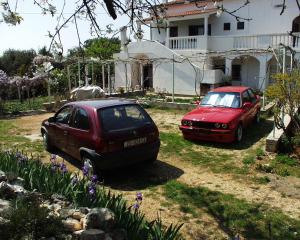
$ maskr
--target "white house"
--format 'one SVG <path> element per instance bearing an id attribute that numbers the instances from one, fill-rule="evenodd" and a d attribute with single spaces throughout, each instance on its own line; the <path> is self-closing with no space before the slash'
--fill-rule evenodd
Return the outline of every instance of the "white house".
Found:
<path id="1" fill-rule="evenodd" d="M 166 91 L 170 93 L 190 95 L 206 91 L 212 87 L 221 85 L 228 80 L 234 85 L 243 85 L 250 86 L 256 89 L 263 90 L 267 87 L 270 81 L 270 75 L 277 71 L 278 63 L 274 54 L 281 44 L 290 47 L 296 51 L 300 51 L 300 44 L 297 37 L 300 30 L 300 12 L 295 1 L 286 1 L 286 7 L 284 13 L 280 15 L 282 8 L 283 0 L 252 0 L 246 6 L 242 7 L 245 1 L 239 0 L 227 0 L 219 1 L 201 0 L 196 1 L 182 0 L 175 0 L 164 4 L 166 10 L 164 15 L 158 21 L 151 16 L 146 20 L 151 26 L 149 40 L 137 40 L 126 45 L 126 30 L 123 28 L 121 39 L 123 46 L 121 52 L 114 55 L 115 63 L 115 87 L 123 86 L 134 88 L 138 85 L 143 88 L 153 88 L 158 91 Z M 239 21 L 229 13 L 222 12 L 217 8 L 222 5 L 229 11 L 240 9 L 234 14 L 240 17 Z M 285 62 L 290 62 L 288 57 Z"/>

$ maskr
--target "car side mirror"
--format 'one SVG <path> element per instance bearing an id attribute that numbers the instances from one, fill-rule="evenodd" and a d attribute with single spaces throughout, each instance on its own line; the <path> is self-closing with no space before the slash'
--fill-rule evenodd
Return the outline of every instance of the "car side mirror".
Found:
<path id="1" fill-rule="evenodd" d="M 245 102 L 243 105 L 243 109 L 246 109 L 251 107 L 251 103 L 249 102 Z"/>
<path id="2" fill-rule="evenodd" d="M 54 123 L 55 121 L 55 117 L 51 117 L 49 118 L 48 119 L 49 124 L 50 123 Z"/>

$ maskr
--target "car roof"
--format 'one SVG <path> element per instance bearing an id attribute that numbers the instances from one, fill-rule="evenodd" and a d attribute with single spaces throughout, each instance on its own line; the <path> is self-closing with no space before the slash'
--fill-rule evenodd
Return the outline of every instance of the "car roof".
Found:
<path id="1" fill-rule="evenodd" d="M 240 92 L 240 93 L 245 91 L 246 90 L 250 88 L 251 87 L 239 86 L 224 86 L 226 87 L 221 87 L 213 89 L 211 92 Z"/>
<path id="2" fill-rule="evenodd" d="M 97 109 L 109 107 L 114 106 L 124 105 L 131 104 L 135 104 L 137 103 L 133 100 L 117 99 L 113 98 L 115 99 L 107 99 L 87 100 L 71 102 L 65 105 L 67 105 L 78 106 L 86 108 L 86 107 L 89 108 Z"/>

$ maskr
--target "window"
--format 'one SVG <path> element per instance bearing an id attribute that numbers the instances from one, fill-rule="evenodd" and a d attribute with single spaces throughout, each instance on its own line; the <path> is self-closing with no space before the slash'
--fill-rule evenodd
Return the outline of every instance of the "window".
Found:
<path id="1" fill-rule="evenodd" d="M 178 27 L 177 26 L 173 26 L 171 27 L 170 28 L 170 34 L 169 32 L 170 36 L 171 37 L 178 37 Z"/>
<path id="2" fill-rule="evenodd" d="M 201 106 L 207 106 L 222 107 L 235 108 L 239 108 L 240 106 L 240 97 L 239 93 L 223 92 L 210 92 L 205 96 L 201 102 Z"/>
<path id="3" fill-rule="evenodd" d="M 244 22 L 237 22 L 237 29 L 240 30 L 244 30 Z"/>
<path id="4" fill-rule="evenodd" d="M 204 35 L 204 25 L 190 25 L 189 28 L 189 36 L 191 36 Z"/>
<path id="5" fill-rule="evenodd" d="M 71 126 L 75 128 L 85 130 L 89 130 L 90 128 L 89 124 L 89 120 L 88 115 L 86 111 L 80 108 L 79 107 L 76 111 L 75 116 L 73 118 L 73 122 L 72 120 Z"/>
<path id="6" fill-rule="evenodd" d="M 137 105 L 124 105 L 126 106 L 121 106 L 111 107 L 99 110 L 98 113 L 99 119 L 105 132 L 108 132 L 121 130 L 133 128 L 137 128 L 143 126 L 144 126 L 149 123 L 151 123 L 151 120 L 142 108 Z"/>
<path id="7" fill-rule="evenodd" d="M 230 31 L 231 27 L 231 24 L 229 23 L 224 23 L 224 31 Z"/>
<path id="8" fill-rule="evenodd" d="M 242 102 L 243 104 L 247 102 L 251 102 L 249 95 L 247 91 L 246 91 L 242 93 Z"/>
<path id="9" fill-rule="evenodd" d="M 72 109 L 72 107 L 68 106 L 64 108 L 57 113 L 55 117 L 55 122 L 63 124 L 69 124 L 69 120 L 71 115 Z"/>
<path id="10" fill-rule="evenodd" d="M 250 97 L 250 99 L 252 103 L 256 102 L 257 99 L 256 98 L 255 94 L 254 94 L 252 89 L 248 89 L 248 93 Z"/>
<path id="11" fill-rule="evenodd" d="M 232 65 L 232 80 L 237 81 L 241 81 L 241 65 Z"/>

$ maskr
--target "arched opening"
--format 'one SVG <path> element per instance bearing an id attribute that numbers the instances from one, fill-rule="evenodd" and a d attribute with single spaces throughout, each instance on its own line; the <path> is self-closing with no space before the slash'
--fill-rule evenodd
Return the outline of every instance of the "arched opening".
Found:
<path id="1" fill-rule="evenodd" d="M 300 16 L 296 17 L 293 21 L 292 26 L 293 44 L 293 47 L 299 46 L 299 41 L 300 25 Z"/>
<path id="2" fill-rule="evenodd" d="M 144 54 L 140 54 L 135 56 L 135 60 L 131 65 L 131 87 L 135 89 L 140 88 L 144 88 L 148 89 L 149 88 L 153 88 L 153 66 L 148 57 Z"/>
<path id="3" fill-rule="evenodd" d="M 235 85 L 239 85 L 248 86 L 257 89 L 259 89 L 259 72 L 260 64 L 258 60 L 255 57 L 246 55 L 244 56 L 240 56 L 236 58 L 232 61 L 232 84 Z"/>

